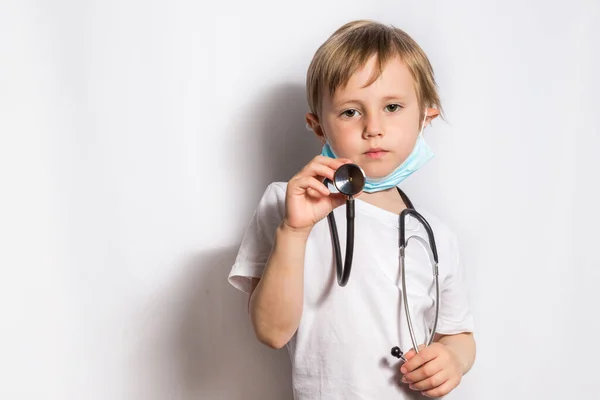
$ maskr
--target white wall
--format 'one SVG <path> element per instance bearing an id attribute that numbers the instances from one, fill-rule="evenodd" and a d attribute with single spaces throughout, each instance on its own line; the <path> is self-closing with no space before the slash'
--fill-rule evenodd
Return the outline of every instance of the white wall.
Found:
<path id="1" fill-rule="evenodd" d="M 427 50 L 436 70 L 449 122 L 437 122 L 426 134 L 438 157 L 407 182 L 408 193 L 448 221 L 460 235 L 477 323 L 478 361 L 452 399 L 537 399 L 588 398 L 596 393 L 598 347 L 594 343 L 600 332 L 597 316 L 600 257 L 598 250 L 600 148 L 599 93 L 600 6 L 594 0 L 549 1 L 364 1 L 324 2 L 230 1 L 204 5 L 195 1 L 2 1 L 0 13 L 0 399 L 290 399 L 290 368 L 285 351 L 272 351 L 254 341 L 246 312 L 246 298 L 226 284 L 226 277 L 250 215 L 268 181 L 286 179 L 320 149 L 304 126 L 304 75 L 314 50 L 336 27 L 354 18 L 373 18 L 405 28 Z"/>

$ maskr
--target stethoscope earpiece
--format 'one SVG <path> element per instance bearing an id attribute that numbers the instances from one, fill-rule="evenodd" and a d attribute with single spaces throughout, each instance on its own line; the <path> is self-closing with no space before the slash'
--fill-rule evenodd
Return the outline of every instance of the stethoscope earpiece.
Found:
<path id="1" fill-rule="evenodd" d="M 399 358 L 403 357 L 403 353 L 400 348 L 401 347 L 396 346 L 394 347 L 393 347 L 391 351 L 391 355 L 397 358 Z"/>

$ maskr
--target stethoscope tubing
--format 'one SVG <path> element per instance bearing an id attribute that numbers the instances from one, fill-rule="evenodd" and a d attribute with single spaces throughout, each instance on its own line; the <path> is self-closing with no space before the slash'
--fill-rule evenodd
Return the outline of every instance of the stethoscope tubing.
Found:
<path id="1" fill-rule="evenodd" d="M 438 257 L 433 230 L 425 218 L 415 210 L 413 204 L 403 191 L 397 188 L 399 193 L 407 207 L 399 215 L 399 251 L 401 278 L 402 295 L 408 328 L 414 350 L 419 354 L 419 349 L 412 321 L 407 293 L 405 251 L 408 242 L 413 239 L 421 243 L 428 253 L 432 264 L 436 292 L 434 320 L 430 335 L 426 342 L 427 347 L 434 341 L 439 315 L 439 304 L 440 292 L 438 275 Z M 336 263 L 336 273 L 338 285 L 342 287 L 346 286 L 350 276 L 353 258 L 355 203 L 353 196 L 347 196 L 346 203 L 346 247 L 345 258 L 342 262 L 338 231 L 333 211 L 327 216 L 333 244 Z M 405 229 L 405 218 L 410 215 L 418 220 L 424 228 L 427 234 L 429 243 L 422 238 L 414 235 L 406 238 Z M 392 350 L 392 354 L 406 362 L 405 356 L 397 345 Z M 323 183 L 327 184 L 328 180 Z"/>
<path id="2" fill-rule="evenodd" d="M 329 213 L 327 218 L 332 235 L 334 250 L 336 261 L 336 273 L 339 286 L 343 287 L 347 285 L 350 275 L 353 257 L 354 239 L 354 226 L 355 204 L 354 198 L 349 197 L 346 202 L 346 215 L 347 219 L 346 236 L 346 249 L 344 262 L 342 263 L 340 246 L 337 226 L 333 212 Z"/>
<path id="3" fill-rule="evenodd" d="M 432 262 L 436 296 L 435 299 L 435 303 L 434 320 L 430 335 L 425 345 L 428 346 L 433 342 L 437 327 L 439 315 L 439 299 L 440 295 L 438 273 L 438 267 L 437 262 L 435 262 L 431 248 L 425 240 L 418 236 L 410 236 L 406 241 L 406 245 L 411 240 L 418 240 L 428 252 Z M 416 353 L 419 353 L 419 349 L 414 330 L 411 317 L 410 307 L 408 299 L 406 280 L 405 255 L 405 247 L 399 247 L 400 259 L 401 281 L 403 301 L 408 328 L 412 343 Z"/>

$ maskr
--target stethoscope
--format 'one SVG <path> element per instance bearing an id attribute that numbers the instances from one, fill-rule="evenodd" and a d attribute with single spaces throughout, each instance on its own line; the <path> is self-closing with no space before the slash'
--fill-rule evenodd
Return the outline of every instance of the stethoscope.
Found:
<path id="1" fill-rule="evenodd" d="M 436 332 L 439 310 L 439 300 L 440 294 L 438 276 L 438 256 L 433 231 L 426 219 L 414 209 L 411 201 L 401 189 L 397 189 L 407 207 L 401 213 L 399 217 L 399 252 L 402 294 L 407 323 L 414 350 L 418 353 L 419 351 L 410 313 L 406 286 L 405 249 L 410 240 L 417 240 L 428 252 L 433 268 L 436 295 L 434 304 L 435 310 L 434 320 L 430 335 L 426 343 L 426 347 L 432 343 Z M 338 191 L 346 197 L 346 217 L 347 221 L 346 238 L 346 251 L 344 263 L 342 261 L 339 240 L 335 218 L 333 212 L 328 214 L 328 220 L 335 254 L 337 279 L 339 286 L 344 287 L 348 282 L 352 265 L 354 241 L 354 228 L 355 206 L 354 197 L 362 191 L 365 183 L 366 177 L 363 170 L 357 164 L 344 164 L 335 171 L 333 182 L 326 178 L 325 184 L 332 183 Z M 424 227 L 428 235 L 429 243 L 422 238 L 416 235 L 406 238 L 405 231 L 405 218 L 410 215 L 418 220 Z M 406 362 L 404 355 L 400 347 L 396 346 L 391 349 L 391 355 Z"/>

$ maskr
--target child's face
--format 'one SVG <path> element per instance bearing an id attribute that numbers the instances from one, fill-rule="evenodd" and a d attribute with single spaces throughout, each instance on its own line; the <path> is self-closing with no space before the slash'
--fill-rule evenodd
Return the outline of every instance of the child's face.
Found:
<path id="1" fill-rule="evenodd" d="M 415 145 L 420 129 L 422 114 L 418 103 L 414 80 L 405 64 L 397 57 L 388 62 L 379 78 L 370 85 L 366 86 L 373 74 L 377 59 L 374 55 L 364 67 L 352 75 L 346 86 L 338 88 L 332 98 L 327 92 L 323 99 L 321 121 L 311 114 L 306 116 L 314 131 L 324 139 L 328 140 L 337 157 L 350 159 L 364 170 L 367 176 L 375 178 L 387 176 L 406 159 Z M 437 109 L 428 109 L 427 123 L 438 114 Z"/>

